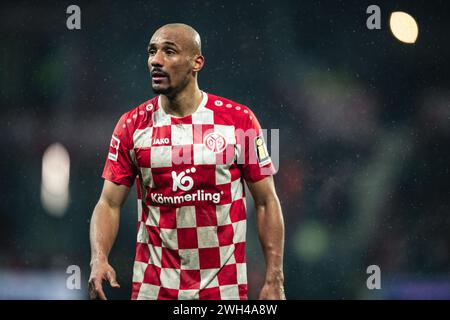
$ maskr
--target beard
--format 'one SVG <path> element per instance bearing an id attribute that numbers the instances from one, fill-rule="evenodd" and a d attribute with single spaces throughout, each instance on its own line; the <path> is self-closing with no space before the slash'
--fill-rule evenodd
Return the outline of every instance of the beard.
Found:
<path id="1" fill-rule="evenodd" d="M 169 95 L 174 91 L 172 87 L 164 87 L 166 88 L 160 87 L 156 87 L 152 85 L 152 89 L 154 94 L 158 94 Z"/>
<path id="2" fill-rule="evenodd" d="M 168 97 L 173 97 L 175 96 L 184 89 L 187 85 L 187 80 L 180 85 L 176 86 L 169 85 L 165 86 L 161 86 L 157 84 L 152 83 L 152 89 L 154 94 L 160 94 L 164 95 Z"/>

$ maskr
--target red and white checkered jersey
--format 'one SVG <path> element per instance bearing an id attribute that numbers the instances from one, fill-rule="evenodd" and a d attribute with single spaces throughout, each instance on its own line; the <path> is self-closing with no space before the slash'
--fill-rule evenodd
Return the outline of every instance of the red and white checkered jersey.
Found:
<path id="1" fill-rule="evenodd" d="M 246 106 L 218 96 L 203 93 L 203 100 L 194 113 L 181 118 L 167 114 L 161 106 L 160 96 L 155 97 L 123 115 L 115 128 L 103 174 L 104 179 L 131 187 L 136 179 L 138 190 L 138 229 L 133 278 L 132 299 L 247 299 L 246 242 L 246 206 L 243 180 L 255 182 L 275 173 L 264 140 L 261 127 L 252 111 Z"/>

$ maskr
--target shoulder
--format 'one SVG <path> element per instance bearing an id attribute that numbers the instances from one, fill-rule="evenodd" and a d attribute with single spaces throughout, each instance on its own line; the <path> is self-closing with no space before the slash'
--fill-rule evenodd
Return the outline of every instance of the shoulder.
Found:
<path id="1" fill-rule="evenodd" d="M 153 125 L 153 114 L 157 106 L 157 97 L 155 97 L 142 103 L 130 110 L 122 114 L 117 123 L 115 127 L 113 135 L 123 143 L 126 147 L 131 148 L 133 145 L 134 136 L 137 130 L 143 130 L 148 127 Z"/>
<path id="2" fill-rule="evenodd" d="M 227 98 L 215 95 L 208 93 L 208 100 L 206 104 L 206 108 L 210 109 L 219 117 L 232 121 L 234 125 L 240 124 L 244 124 L 253 121 L 255 116 L 251 108 L 246 105 Z"/>
<path id="3" fill-rule="evenodd" d="M 153 113 L 157 107 L 157 97 L 153 97 L 153 98 L 144 102 L 140 104 L 136 107 L 122 114 L 117 124 L 116 129 L 123 129 L 129 132 L 133 132 L 137 129 L 141 129 L 145 127 L 151 126 L 152 118 Z"/>

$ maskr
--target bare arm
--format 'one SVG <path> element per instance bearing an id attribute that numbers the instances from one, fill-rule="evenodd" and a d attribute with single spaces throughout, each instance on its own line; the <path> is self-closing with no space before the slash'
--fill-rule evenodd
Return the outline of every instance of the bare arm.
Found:
<path id="1" fill-rule="evenodd" d="M 112 182 L 105 180 L 102 192 L 99 200 L 94 209 L 91 220 L 90 227 L 91 259 L 91 273 L 89 281 L 89 288 L 91 299 L 107 299 L 102 288 L 102 281 L 107 280 L 113 288 L 120 287 L 116 280 L 116 274 L 113 268 L 109 265 L 108 258 L 111 249 L 115 241 L 119 226 L 120 216 L 120 210 L 130 191 L 129 187 L 122 185 L 117 185 Z"/>
<path id="2" fill-rule="evenodd" d="M 254 183 L 247 182 L 255 202 L 256 211 L 257 229 L 264 254 L 266 263 L 266 275 L 264 284 L 258 299 L 275 299 L 280 300 L 285 299 L 284 288 L 283 258 L 284 252 L 284 224 L 281 207 L 274 186 L 273 178 L 271 176 Z"/>

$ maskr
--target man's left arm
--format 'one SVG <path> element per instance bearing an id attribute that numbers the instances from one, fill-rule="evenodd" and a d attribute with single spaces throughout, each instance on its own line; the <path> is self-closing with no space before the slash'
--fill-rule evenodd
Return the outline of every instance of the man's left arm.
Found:
<path id="1" fill-rule="evenodd" d="M 280 203 L 275 188 L 272 175 L 254 183 L 246 181 L 255 203 L 257 226 L 259 237 L 263 250 L 266 263 L 266 274 L 264 284 L 259 295 L 259 299 L 269 299 L 282 300 L 286 299 L 284 289 L 283 257 L 284 253 L 284 223 Z"/>

